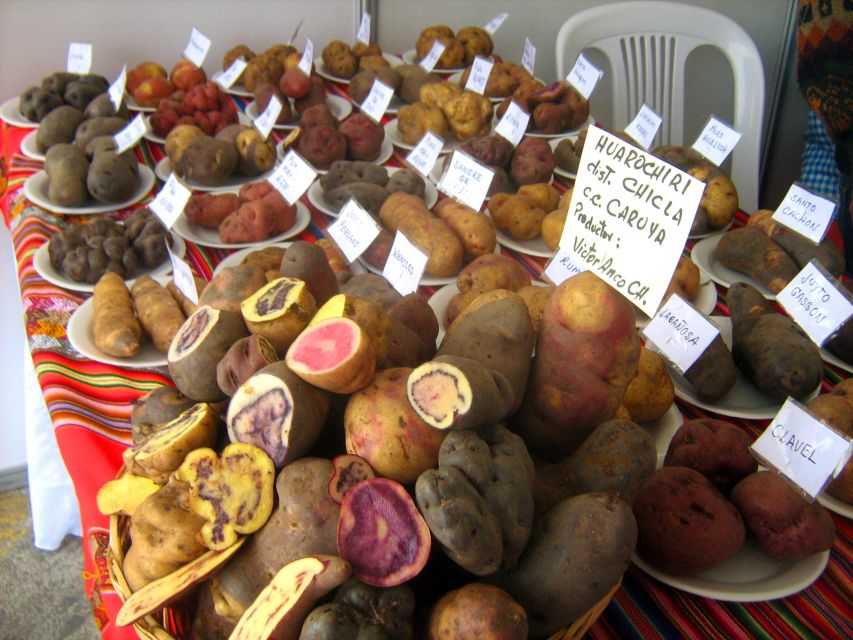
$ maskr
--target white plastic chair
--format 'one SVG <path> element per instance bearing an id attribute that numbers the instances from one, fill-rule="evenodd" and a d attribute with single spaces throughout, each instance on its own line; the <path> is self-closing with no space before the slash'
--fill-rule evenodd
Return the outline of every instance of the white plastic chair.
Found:
<path id="1" fill-rule="evenodd" d="M 557 78 L 565 78 L 583 49 L 597 49 L 605 55 L 612 69 L 613 127 L 621 129 L 628 125 L 645 102 L 664 118 L 658 133 L 660 144 L 692 144 L 699 131 L 689 140 L 684 140 L 684 120 L 685 64 L 688 55 L 699 46 L 709 45 L 721 50 L 731 66 L 734 80 L 734 114 L 732 126 L 743 135 L 731 155 L 731 175 L 739 194 L 740 207 L 749 213 L 757 209 L 764 96 L 764 72 L 759 52 L 748 34 L 737 24 L 721 14 L 699 7 L 671 2 L 634 0 L 627 2 L 598 6 L 581 11 L 566 21 L 559 30 L 556 42 Z"/>

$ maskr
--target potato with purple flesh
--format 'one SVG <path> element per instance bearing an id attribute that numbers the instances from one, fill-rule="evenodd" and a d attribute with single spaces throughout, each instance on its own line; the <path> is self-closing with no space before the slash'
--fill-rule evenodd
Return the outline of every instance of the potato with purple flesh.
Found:
<path id="1" fill-rule="evenodd" d="M 214 308 L 231 311 L 239 313 L 241 302 L 267 283 L 264 273 L 260 268 L 250 265 L 242 264 L 222 268 L 215 274 L 199 297 L 199 305 L 207 305 Z"/>
<path id="2" fill-rule="evenodd" d="M 162 425 L 172 420 L 188 409 L 196 404 L 194 400 L 190 399 L 175 388 L 163 386 L 146 393 L 131 403 L 133 406 L 130 417 L 134 444 L 142 441 L 152 434 Z"/>
<path id="3" fill-rule="evenodd" d="M 478 583 L 469 583 L 458 589 L 446 593 L 430 610 L 426 640 L 528 640 L 528 623 L 526 611 L 504 591 L 493 585 Z"/>
<path id="4" fill-rule="evenodd" d="M 279 356 L 275 348 L 270 341 L 260 334 L 255 334 L 236 341 L 229 349 L 217 365 L 217 381 L 220 388 L 226 395 L 232 396 L 245 381 L 260 369 L 279 360 Z"/>
<path id="5" fill-rule="evenodd" d="M 335 274 L 329 264 L 324 250 L 312 243 L 299 240 L 292 243 L 286 252 L 280 266 L 280 275 L 303 280 L 318 306 L 322 306 L 330 298 L 339 292 L 339 288 Z"/>
<path id="6" fill-rule="evenodd" d="M 360 481 L 375 477 L 375 473 L 366 460 L 354 454 L 341 454 L 332 459 L 333 471 L 328 486 L 330 498 L 337 504 L 341 504 L 346 493 Z"/>
<path id="7" fill-rule="evenodd" d="M 279 354 L 284 353 L 308 324 L 316 310 L 316 303 L 305 282 L 297 278 L 279 277 L 259 289 L 241 302 L 241 313 L 250 333 L 261 335 L 268 339 Z"/>
<path id="8" fill-rule="evenodd" d="M 673 466 L 688 467 L 699 471 L 724 493 L 728 493 L 734 485 L 757 469 L 757 464 L 749 449 L 753 440 L 746 431 L 729 422 L 710 418 L 700 418 L 685 422 L 671 438 L 664 460 L 664 466 Z"/>

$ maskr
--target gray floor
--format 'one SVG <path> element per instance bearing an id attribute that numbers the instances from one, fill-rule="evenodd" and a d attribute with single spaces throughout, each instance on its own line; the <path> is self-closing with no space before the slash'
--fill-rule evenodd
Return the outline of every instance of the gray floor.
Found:
<path id="1" fill-rule="evenodd" d="M 18 489 L 0 493 L 0 638 L 7 640 L 92 640 L 100 638 L 84 591 L 82 577 L 82 548 L 80 538 L 67 536 L 58 551 L 44 552 L 32 546 L 32 528 L 27 489 Z"/>

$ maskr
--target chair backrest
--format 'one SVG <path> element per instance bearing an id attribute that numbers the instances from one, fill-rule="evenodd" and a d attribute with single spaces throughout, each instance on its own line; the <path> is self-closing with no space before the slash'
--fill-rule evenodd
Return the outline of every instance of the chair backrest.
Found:
<path id="1" fill-rule="evenodd" d="M 644 102 L 661 115 L 663 120 L 659 134 L 660 144 L 684 144 L 685 68 L 687 57 L 697 46 L 710 45 L 720 50 L 731 66 L 734 82 L 733 127 L 743 135 L 731 155 L 731 174 L 738 191 L 741 208 L 750 213 L 757 208 L 765 84 L 761 57 L 749 35 L 737 24 L 725 16 L 703 8 L 672 2 L 634 0 L 627 2 L 602 5 L 581 11 L 565 22 L 559 30 L 556 42 L 557 77 L 564 79 L 583 49 L 597 49 L 605 55 L 612 69 L 613 127 L 621 129 L 628 125 Z"/>

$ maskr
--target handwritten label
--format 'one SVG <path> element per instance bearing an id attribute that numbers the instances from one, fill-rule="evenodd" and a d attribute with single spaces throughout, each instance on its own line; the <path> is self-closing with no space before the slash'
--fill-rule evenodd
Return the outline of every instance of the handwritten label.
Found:
<path id="1" fill-rule="evenodd" d="M 377 123 L 381 121 L 394 94 L 394 89 L 383 83 L 377 77 L 374 81 L 370 91 L 360 107 L 361 111 Z"/>
<path id="2" fill-rule="evenodd" d="M 507 12 L 502 12 L 493 18 L 483 27 L 486 32 L 492 35 L 497 31 L 509 15 Z"/>
<path id="3" fill-rule="evenodd" d="M 648 324 L 642 333 L 657 346 L 664 356 L 672 362 L 682 373 L 687 371 L 704 352 L 719 333 L 718 328 L 691 305 L 677 294 L 673 293 Z"/>
<path id="4" fill-rule="evenodd" d="M 637 115 L 631 123 L 626 127 L 625 132 L 641 146 L 645 149 L 649 149 L 659 128 L 662 121 L 662 117 L 655 112 L 644 103 Z"/>
<path id="5" fill-rule="evenodd" d="M 194 27 L 193 27 L 189 41 L 183 53 L 185 57 L 198 67 L 202 67 L 205 59 L 211 46 L 211 40 Z"/>
<path id="6" fill-rule="evenodd" d="M 526 132 L 530 117 L 530 114 L 524 110 L 513 100 L 509 104 L 503 116 L 495 128 L 495 132 L 509 141 L 513 146 L 517 146 Z"/>
<path id="7" fill-rule="evenodd" d="M 270 98 L 267 106 L 261 114 L 253 120 L 253 125 L 265 140 L 268 137 L 280 114 L 282 109 L 282 102 L 273 94 Z"/>
<path id="8" fill-rule="evenodd" d="M 850 458 L 853 445 L 850 439 L 827 426 L 795 400 L 788 398 L 765 431 L 758 437 L 751 447 L 752 453 L 767 466 L 776 469 L 804 491 L 810 498 L 815 498 L 830 480 Z"/>
<path id="9" fill-rule="evenodd" d="M 427 55 L 419 62 L 420 66 L 430 73 L 434 68 L 444 51 L 445 47 L 438 39 L 436 39 Z"/>
<path id="10" fill-rule="evenodd" d="M 444 145 L 444 141 L 440 138 L 428 130 L 406 158 L 406 162 L 424 176 L 428 176 L 432 170 L 437 160 Z"/>
<path id="11" fill-rule="evenodd" d="M 536 48 L 529 39 L 526 37 L 521 59 L 521 65 L 533 76 L 534 71 L 536 52 Z"/>
<path id="12" fill-rule="evenodd" d="M 603 72 L 590 63 L 581 53 L 574 66 L 566 79 L 585 99 L 588 99 L 602 75 Z"/>
<path id="13" fill-rule="evenodd" d="M 566 280 L 575 275 L 587 270 L 587 266 L 580 263 L 570 255 L 558 247 L 557 253 L 547 262 L 542 274 L 551 282 L 555 285 L 559 285 Z"/>
<path id="14" fill-rule="evenodd" d="M 244 58 L 240 57 L 232 62 L 228 69 L 214 77 L 214 81 L 222 87 L 222 89 L 226 91 L 230 89 L 241 75 L 247 66 L 247 63 Z"/>
<path id="15" fill-rule="evenodd" d="M 172 267 L 173 275 L 173 279 L 178 289 L 194 304 L 198 304 L 198 293 L 196 283 L 189 265 L 183 260 L 174 254 L 166 241 L 166 244 Z"/>
<path id="16" fill-rule="evenodd" d="M 92 65 L 92 43 L 70 42 L 68 49 L 66 70 L 71 73 L 84 74 L 90 73 Z"/>
<path id="17" fill-rule="evenodd" d="M 371 22 L 371 16 L 366 11 L 362 16 L 356 39 L 359 42 L 366 44 L 370 44 Z"/>
<path id="18" fill-rule="evenodd" d="M 494 171 L 478 162 L 469 156 L 459 151 L 454 151 L 447 169 L 438 184 L 438 188 L 451 197 L 476 210 L 480 209 L 485 198 L 494 175 Z"/>
<path id="19" fill-rule="evenodd" d="M 822 346 L 853 314 L 853 305 L 846 294 L 840 289 L 817 261 L 813 259 L 777 295 L 777 301 L 818 346 Z"/>
<path id="20" fill-rule="evenodd" d="M 493 61 L 487 59 L 478 55 L 475 58 L 465 86 L 465 89 L 475 92 L 482 95 L 484 94 L 488 79 L 494 65 Z"/>
<path id="21" fill-rule="evenodd" d="M 691 147 L 719 167 L 723 163 L 741 138 L 741 134 L 715 117 L 711 116 L 702 132 Z"/>
<path id="22" fill-rule="evenodd" d="M 115 81 L 108 87 L 108 94 L 116 112 L 120 109 L 123 99 L 125 90 L 127 74 L 126 65 L 123 65 L 122 69 Z"/>
<path id="23" fill-rule="evenodd" d="M 419 285 L 428 257 L 407 239 L 401 232 L 397 231 L 389 256 L 384 266 L 382 276 L 403 296 L 416 291 Z"/>
<path id="24" fill-rule="evenodd" d="M 318 175 L 311 165 L 295 152 L 290 150 L 268 180 L 282 195 L 289 204 L 293 205 L 305 192 Z"/>
<path id="25" fill-rule="evenodd" d="M 164 186 L 148 206 L 157 216 L 167 229 L 171 229 L 177 219 L 183 211 L 191 194 L 191 190 L 181 183 L 173 171 L 169 176 Z"/>
<path id="26" fill-rule="evenodd" d="M 120 154 L 137 145 L 139 142 L 148 131 L 147 119 L 140 112 L 121 130 L 113 136 L 116 147 L 116 153 Z"/>
<path id="27" fill-rule="evenodd" d="M 313 56 L 314 46 L 311 38 L 306 38 L 306 43 L 304 52 L 298 64 L 298 68 L 302 70 L 307 75 L 311 75 L 313 60 Z"/>
<path id="28" fill-rule="evenodd" d="M 570 207 L 559 245 L 650 316 L 658 308 L 680 257 L 704 189 L 704 184 L 676 168 L 597 127 L 589 127 L 579 167 Z"/>
<path id="29" fill-rule="evenodd" d="M 815 194 L 795 183 L 790 188 L 779 207 L 775 211 L 772 218 L 781 224 L 804 236 L 816 244 L 822 241 L 829 227 L 836 207 L 836 203 Z"/>
<path id="30" fill-rule="evenodd" d="M 355 199 L 351 198 L 340 211 L 338 217 L 328 228 L 328 232 L 350 263 L 354 261 L 364 252 L 380 233 L 380 227 L 370 214 L 359 205 Z"/>

